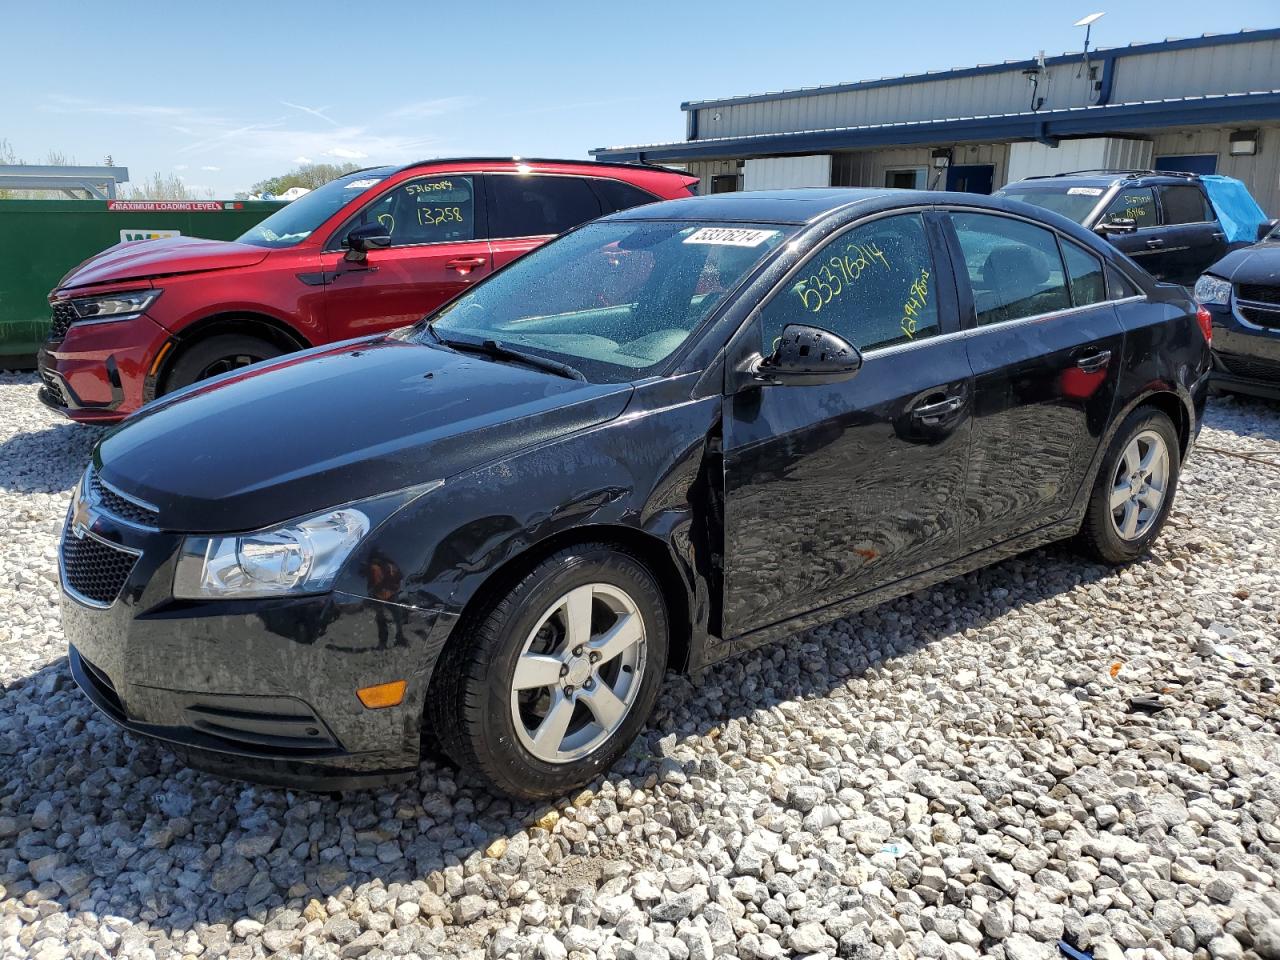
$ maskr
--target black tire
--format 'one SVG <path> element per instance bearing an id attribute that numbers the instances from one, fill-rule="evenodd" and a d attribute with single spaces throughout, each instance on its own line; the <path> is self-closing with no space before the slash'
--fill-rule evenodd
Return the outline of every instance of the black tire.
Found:
<path id="1" fill-rule="evenodd" d="M 1175 499 L 1181 463 L 1181 450 L 1176 429 L 1167 414 L 1149 407 L 1140 407 L 1128 415 L 1117 431 L 1105 455 L 1091 494 L 1084 521 L 1076 545 L 1085 554 L 1104 563 L 1117 566 L 1132 562 L 1140 556 L 1160 534 Z M 1168 475 L 1163 499 L 1152 523 L 1141 535 L 1129 539 L 1122 536 L 1113 517 L 1111 506 L 1113 487 L 1120 478 L 1124 453 L 1134 439 L 1149 431 L 1159 435 L 1168 451 Z"/>
<path id="2" fill-rule="evenodd" d="M 437 665 L 425 712 L 446 753 L 461 767 L 485 780 L 490 787 L 517 798 L 535 800 L 558 797 L 607 771 L 629 747 L 651 714 L 665 673 L 669 641 L 668 617 L 662 592 L 652 573 L 637 557 L 612 545 L 591 543 L 567 547 L 541 560 L 460 626 L 463 632 L 449 644 Z M 580 759 L 551 763 L 535 755 L 522 740 L 512 708 L 512 688 L 516 663 L 539 620 L 574 588 L 600 583 L 626 592 L 643 622 L 645 656 L 631 704 L 615 731 Z"/>
<path id="3" fill-rule="evenodd" d="M 285 351 L 267 340 L 247 334 L 230 333 L 214 335 L 199 341 L 182 350 L 164 377 L 162 395 L 218 374 L 282 355 Z"/>

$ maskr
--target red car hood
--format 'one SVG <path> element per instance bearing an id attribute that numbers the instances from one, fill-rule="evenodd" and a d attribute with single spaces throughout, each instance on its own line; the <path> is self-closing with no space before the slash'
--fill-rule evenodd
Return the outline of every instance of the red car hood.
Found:
<path id="1" fill-rule="evenodd" d="M 88 259 L 68 273 L 58 284 L 59 289 L 79 287 L 137 279 L 250 266 L 263 260 L 269 252 L 266 248 L 234 242 L 184 237 L 174 237 L 129 243 L 120 243 Z"/>

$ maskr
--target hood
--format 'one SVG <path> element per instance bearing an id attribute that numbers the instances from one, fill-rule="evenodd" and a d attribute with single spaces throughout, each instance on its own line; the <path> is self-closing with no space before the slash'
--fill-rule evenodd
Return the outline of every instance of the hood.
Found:
<path id="1" fill-rule="evenodd" d="M 160 525 L 169 530 L 197 533 L 252 530 L 349 502 L 454 475 L 524 448 L 617 417 L 633 392 L 629 384 L 600 385 L 571 380 L 531 368 L 397 340 L 379 339 L 350 342 L 296 354 L 187 388 L 143 409 L 102 440 L 94 454 L 95 467 L 106 482 L 158 507 Z"/>
<path id="2" fill-rule="evenodd" d="M 171 275 L 250 266 L 263 260 L 270 251 L 265 248 L 233 242 L 184 237 L 174 237 L 129 243 L 120 243 L 85 261 L 66 275 L 58 285 L 59 290 L 70 288 Z"/>
<path id="3" fill-rule="evenodd" d="M 1245 283 L 1280 286 L 1280 240 L 1267 240 L 1231 252 L 1211 266 L 1206 272 L 1226 279 L 1236 284 Z"/>

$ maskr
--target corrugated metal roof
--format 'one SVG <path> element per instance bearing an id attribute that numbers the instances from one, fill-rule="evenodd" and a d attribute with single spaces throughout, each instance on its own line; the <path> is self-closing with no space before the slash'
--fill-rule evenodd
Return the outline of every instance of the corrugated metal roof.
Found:
<path id="1" fill-rule="evenodd" d="M 690 101 L 680 104 L 684 111 L 778 99 L 808 97 L 887 85 L 932 81 L 1025 67 L 1037 63 L 1034 57 L 973 66 L 930 71 L 850 82 L 794 88 L 714 99 Z M 1236 33 L 1220 34 L 1207 33 L 1196 37 L 1170 38 L 1155 42 L 1134 42 L 1121 46 L 1096 48 L 1089 53 L 1100 59 L 1200 46 L 1209 46 L 1258 41 L 1280 37 L 1280 28 L 1244 29 Z M 1083 57 L 1083 50 L 1046 58 L 1046 64 L 1072 62 Z"/>

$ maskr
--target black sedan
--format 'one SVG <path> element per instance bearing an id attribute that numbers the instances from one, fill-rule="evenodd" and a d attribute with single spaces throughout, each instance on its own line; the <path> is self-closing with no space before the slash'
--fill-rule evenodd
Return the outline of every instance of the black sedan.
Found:
<path id="1" fill-rule="evenodd" d="M 1195 295 L 1209 310 L 1213 318 L 1214 340 L 1214 368 L 1212 379 L 1214 389 L 1280 400 L 1280 231 L 1279 227 L 1258 244 L 1232 252 L 1209 268 L 1195 285 Z"/>
<path id="2" fill-rule="evenodd" d="M 1159 284 L 1091 232 L 1050 212 L 964 193 L 815 189 L 696 198 L 653 204 L 595 221 L 516 261 L 410 329 L 290 356 L 196 385 L 152 404 L 102 440 L 75 494 L 61 542 L 63 614 L 74 678 L 97 706 L 128 730 L 166 740 L 202 769 L 279 784 L 339 790 L 414 773 L 426 736 L 497 789 L 528 798 L 554 796 L 607 770 L 646 723 L 666 670 L 697 672 L 726 657 L 1047 542 L 1075 536 L 1085 553 L 1115 565 L 1136 559 L 1160 533 L 1201 419 L 1210 362 L 1205 315 L 1181 288 Z"/>

